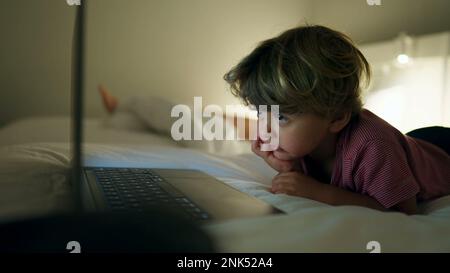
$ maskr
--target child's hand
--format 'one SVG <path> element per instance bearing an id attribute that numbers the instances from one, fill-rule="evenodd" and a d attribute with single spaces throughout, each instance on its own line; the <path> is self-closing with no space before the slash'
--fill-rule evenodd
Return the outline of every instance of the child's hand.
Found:
<path id="1" fill-rule="evenodd" d="M 277 171 L 280 172 L 288 172 L 292 170 L 293 170 L 295 161 L 293 160 L 283 160 L 279 159 L 274 156 L 273 151 L 261 151 L 261 140 L 258 138 L 257 140 L 253 140 L 252 143 L 252 151 L 257 155 L 261 157 L 265 160 L 267 164 Z"/>
<path id="2" fill-rule="evenodd" d="M 280 173 L 273 178 L 271 192 L 276 194 L 281 193 L 290 195 L 303 197 L 316 200 L 318 195 L 320 195 L 323 184 L 312 178 L 301 173 L 295 172 L 283 172 L 285 173 Z"/>

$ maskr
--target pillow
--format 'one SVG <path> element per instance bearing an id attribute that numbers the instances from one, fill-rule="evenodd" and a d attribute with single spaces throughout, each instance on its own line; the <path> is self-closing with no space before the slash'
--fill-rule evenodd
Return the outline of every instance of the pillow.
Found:
<path id="1" fill-rule="evenodd" d="M 172 109 L 176 104 L 160 97 L 152 96 L 133 96 L 118 107 L 114 113 L 105 123 L 110 128 L 122 129 L 136 131 L 151 131 L 168 137 L 172 139 L 171 132 L 172 124 L 179 118 L 172 118 L 171 113 Z M 244 153 L 251 153 L 251 146 L 249 141 L 227 140 L 214 140 L 210 141 L 203 138 L 200 140 L 193 140 L 193 136 L 195 128 L 194 126 L 204 125 L 210 118 L 199 117 L 200 121 L 194 119 L 198 118 L 193 114 L 193 105 L 186 104 L 191 110 L 191 130 L 192 140 L 181 140 L 176 142 L 184 147 L 200 150 L 206 152 L 223 155 L 232 155 Z M 225 122 L 227 122 L 232 126 L 233 119 L 227 119 L 223 122 L 224 126 L 224 133 L 230 133 L 225 131 Z M 217 119 L 223 119 L 223 117 L 215 117 Z M 198 131 L 203 128 L 197 128 Z"/>
<path id="2" fill-rule="evenodd" d="M 147 125 L 133 113 L 122 111 L 118 111 L 113 114 L 103 119 L 102 125 L 108 128 L 120 130 L 133 131 L 141 131 L 139 132 L 147 131 L 148 129 Z"/>
<path id="3" fill-rule="evenodd" d="M 137 121 L 134 122 L 134 125 L 138 123 L 146 127 L 147 130 L 153 131 L 157 133 L 169 136 L 171 135 L 171 124 L 172 126 L 171 109 L 175 104 L 167 100 L 163 99 L 159 97 L 151 96 L 135 96 L 128 99 L 120 110 L 120 112 L 125 112 L 133 114 Z"/>

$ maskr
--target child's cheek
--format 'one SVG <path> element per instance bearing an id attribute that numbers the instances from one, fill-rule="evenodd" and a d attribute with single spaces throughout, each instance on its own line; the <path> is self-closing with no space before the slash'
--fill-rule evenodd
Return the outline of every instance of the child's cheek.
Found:
<path id="1" fill-rule="evenodd" d="M 294 153 L 296 149 L 298 144 L 297 143 L 298 140 L 293 136 L 290 134 L 288 134 L 280 133 L 280 139 L 279 137 L 280 143 L 280 147 L 284 150 L 290 153 Z"/>
<path id="2" fill-rule="evenodd" d="M 303 144 L 302 137 L 300 134 L 296 134 L 292 132 L 284 134 L 284 132 L 280 132 L 280 147 L 290 154 L 294 156 L 299 157 L 304 156 L 306 152 Z"/>

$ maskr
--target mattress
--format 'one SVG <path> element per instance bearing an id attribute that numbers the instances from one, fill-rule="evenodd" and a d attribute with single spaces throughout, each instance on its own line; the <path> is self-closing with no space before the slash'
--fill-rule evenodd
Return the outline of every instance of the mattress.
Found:
<path id="1" fill-rule="evenodd" d="M 88 138 L 83 147 L 85 165 L 94 166 L 146 167 L 153 168 L 184 168 L 201 170 L 237 189 L 263 200 L 284 211 L 286 214 L 253 218 L 239 219 L 209 224 L 203 227 L 212 237 L 221 251 L 226 252 L 369 252 L 368 243 L 376 240 L 380 245 L 382 252 L 450 252 L 450 195 L 420 205 L 421 215 L 408 216 L 398 212 L 382 212 L 366 208 L 353 206 L 343 206 L 335 207 L 303 198 L 271 193 L 267 191 L 275 172 L 266 166 L 263 160 L 250 153 L 238 153 L 231 155 L 216 155 L 200 149 L 181 147 L 169 139 L 148 133 L 128 131 L 124 132 L 101 128 L 93 121 L 91 126 L 96 127 L 97 133 Z M 70 165 L 70 146 L 68 142 L 56 138 L 50 141 L 33 137 L 28 140 L 24 137 L 0 146 L 0 221 L 5 222 L 20 218 L 48 214 L 67 209 L 70 187 L 68 180 L 68 172 Z M 20 123 L 0 130 L 0 139 L 5 140 L 15 132 L 32 131 L 30 123 Z M 99 142 L 94 138 L 103 134 L 109 135 L 109 141 Z M 41 125 L 50 130 L 49 120 L 40 120 Z M 128 137 L 122 139 L 124 133 Z"/>

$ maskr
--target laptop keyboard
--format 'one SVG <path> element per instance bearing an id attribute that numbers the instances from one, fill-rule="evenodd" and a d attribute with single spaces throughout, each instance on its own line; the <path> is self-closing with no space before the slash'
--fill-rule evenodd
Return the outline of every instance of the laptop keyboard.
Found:
<path id="1" fill-rule="evenodd" d="M 124 168 L 95 168 L 93 171 L 102 189 L 109 208 L 115 211 L 127 210 L 144 211 L 147 206 L 162 205 L 184 211 L 187 216 L 194 220 L 206 220 L 210 219 L 210 215 L 197 206 L 197 205 L 185 196 L 177 197 L 173 196 L 161 186 L 165 183 L 163 178 L 150 170 L 146 169 Z"/>

